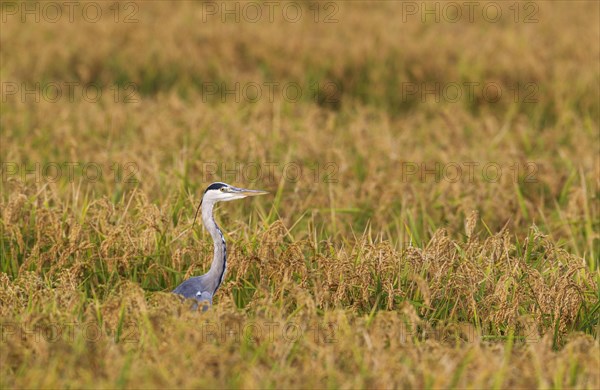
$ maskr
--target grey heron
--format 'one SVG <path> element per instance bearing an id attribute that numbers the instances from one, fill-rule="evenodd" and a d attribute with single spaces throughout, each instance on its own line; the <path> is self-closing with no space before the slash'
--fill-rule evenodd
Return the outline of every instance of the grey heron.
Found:
<path id="1" fill-rule="evenodd" d="M 208 272 L 204 275 L 193 277 L 183 282 L 173 290 L 173 293 L 178 294 L 186 298 L 190 298 L 195 299 L 199 302 L 206 302 L 211 306 L 213 297 L 222 282 L 226 271 L 227 263 L 226 243 L 222 233 L 215 221 L 213 215 L 213 210 L 215 203 L 223 201 L 230 201 L 252 196 L 267 194 L 266 191 L 237 188 L 222 182 L 215 182 L 208 186 L 205 191 L 194 218 L 194 223 L 200 209 L 201 211 L 203 224 L 211 236 L 214 244 L 214 254 L 212 263 Z"/>

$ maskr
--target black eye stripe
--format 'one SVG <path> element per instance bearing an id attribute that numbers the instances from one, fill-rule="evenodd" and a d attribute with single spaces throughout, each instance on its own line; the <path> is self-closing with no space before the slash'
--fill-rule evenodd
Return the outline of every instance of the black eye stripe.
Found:
<path id="1" fill-rule="evenodd" d="M 213 183 L 206 188 L 205 193 L 209 190 L 219 190 L 224 187 L 228 187 L 227 186 L 225 183 L 217 182 L 215 183 Z"/>

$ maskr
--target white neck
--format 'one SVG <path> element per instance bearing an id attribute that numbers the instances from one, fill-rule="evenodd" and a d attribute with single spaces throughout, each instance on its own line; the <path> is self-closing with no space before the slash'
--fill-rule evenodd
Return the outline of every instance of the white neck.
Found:
<path id="1" fill-rule="evenodd" d="M 214 293 L 220 285 L 224 277 L 226 269 L 226 247 L 225 240 L 222 233 L 213 218 L 213 210 L 215 202 L 211 200 L 205 200 L 202 205 L 202 219 L 205 227 L 212 237 L 214 244 L 214 254 L 212 263 L 210 269 L 206 275 L 207 282 Z"/>

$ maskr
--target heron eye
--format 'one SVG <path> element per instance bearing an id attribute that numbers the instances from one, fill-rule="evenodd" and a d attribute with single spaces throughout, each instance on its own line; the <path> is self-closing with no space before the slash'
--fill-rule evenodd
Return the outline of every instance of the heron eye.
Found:
<path id="1" fill-rule="evenodd" d="M 220 189 L 221 192 L 224 192 L 225 190 L 224 186 L 223 188 L 222 186 Z"/>

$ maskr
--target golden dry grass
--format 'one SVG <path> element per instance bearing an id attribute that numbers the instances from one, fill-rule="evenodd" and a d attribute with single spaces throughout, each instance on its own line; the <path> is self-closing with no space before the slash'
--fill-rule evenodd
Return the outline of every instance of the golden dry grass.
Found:
<path id="1" fill-rule="evenodd" d="M 597 2 L 518 3 L 523 19 L 526 4 L 535 4 L 537 23 L 513 22 L 509 3 L 501 3 L 505 17 L 493 24 L 477 16 L 473 22 L 422 22 L 419 17 L 402 18 L 402 2 L 337 3 L 336 23 L 323 23 L 326 3 L 321 3 L 319 23 L 307 16 L 297 21 L 221 22 L 218 15 L 203 21 L 202 3 L 136 3 L 135 23 L 115 22 L 109 8 L 99 22 L 21 22 L 3 2 L 0 39 L 3 94 L 0 110 L 2 173 L 0 268 L 0 387 L 233 387 L 428 388 L 599 387 L 599 203 L 600 192 L 598 67 L 600 31 Z M 202 189 L 214 179 L 272 191 L 272 197 L 228 204 L 216 210 L 230 245 L 229 271 L 212 309 L 200 315 L 169 292 L 183 279 L 207 271 L 212 253 L 210 238 L 201 228 L 188 230 Z M 277 87 L 273 101 L 264 96 L 255 102 L 206 92 L 207 86 L 238 83 L 299 85 L 304 95 L 296 100 L 285 98 Z M 504 94 L 493 102 L 480 90 L 455 102 L 405 94 L 403 88 L 468 83 L 495 84 Z M 407 167 L 432 168 L 446 165 L 499 164 L 502 175 L 497 181 L 484 177 L 480 169 L 455 181 L 443 176 L 408 174 Z M 23 90 L 37 85 L 60 84 L 64 95 L 54 102 L 42 93 L 22 97 Z M 90 102 L 76 86 L 71 100 L 64 83 L 94 84 L 103 94 Z M 102 177 L 92 180 L 77 166 L 69 179 L 65 166 L 71 162 L 101 167 Z M 36 162 L 41 169 L 55 163 L 63 167 L 63 176 L 54 182 L 43 172 L 36 177 Z M 298 164 L 303 174 L 296 180 L 290 179 L 289 164 Z M 254 164 L 264 169 L 257 178 L 243 172 Z M 308 16 L 315 3 L 298 2 Z"/>

